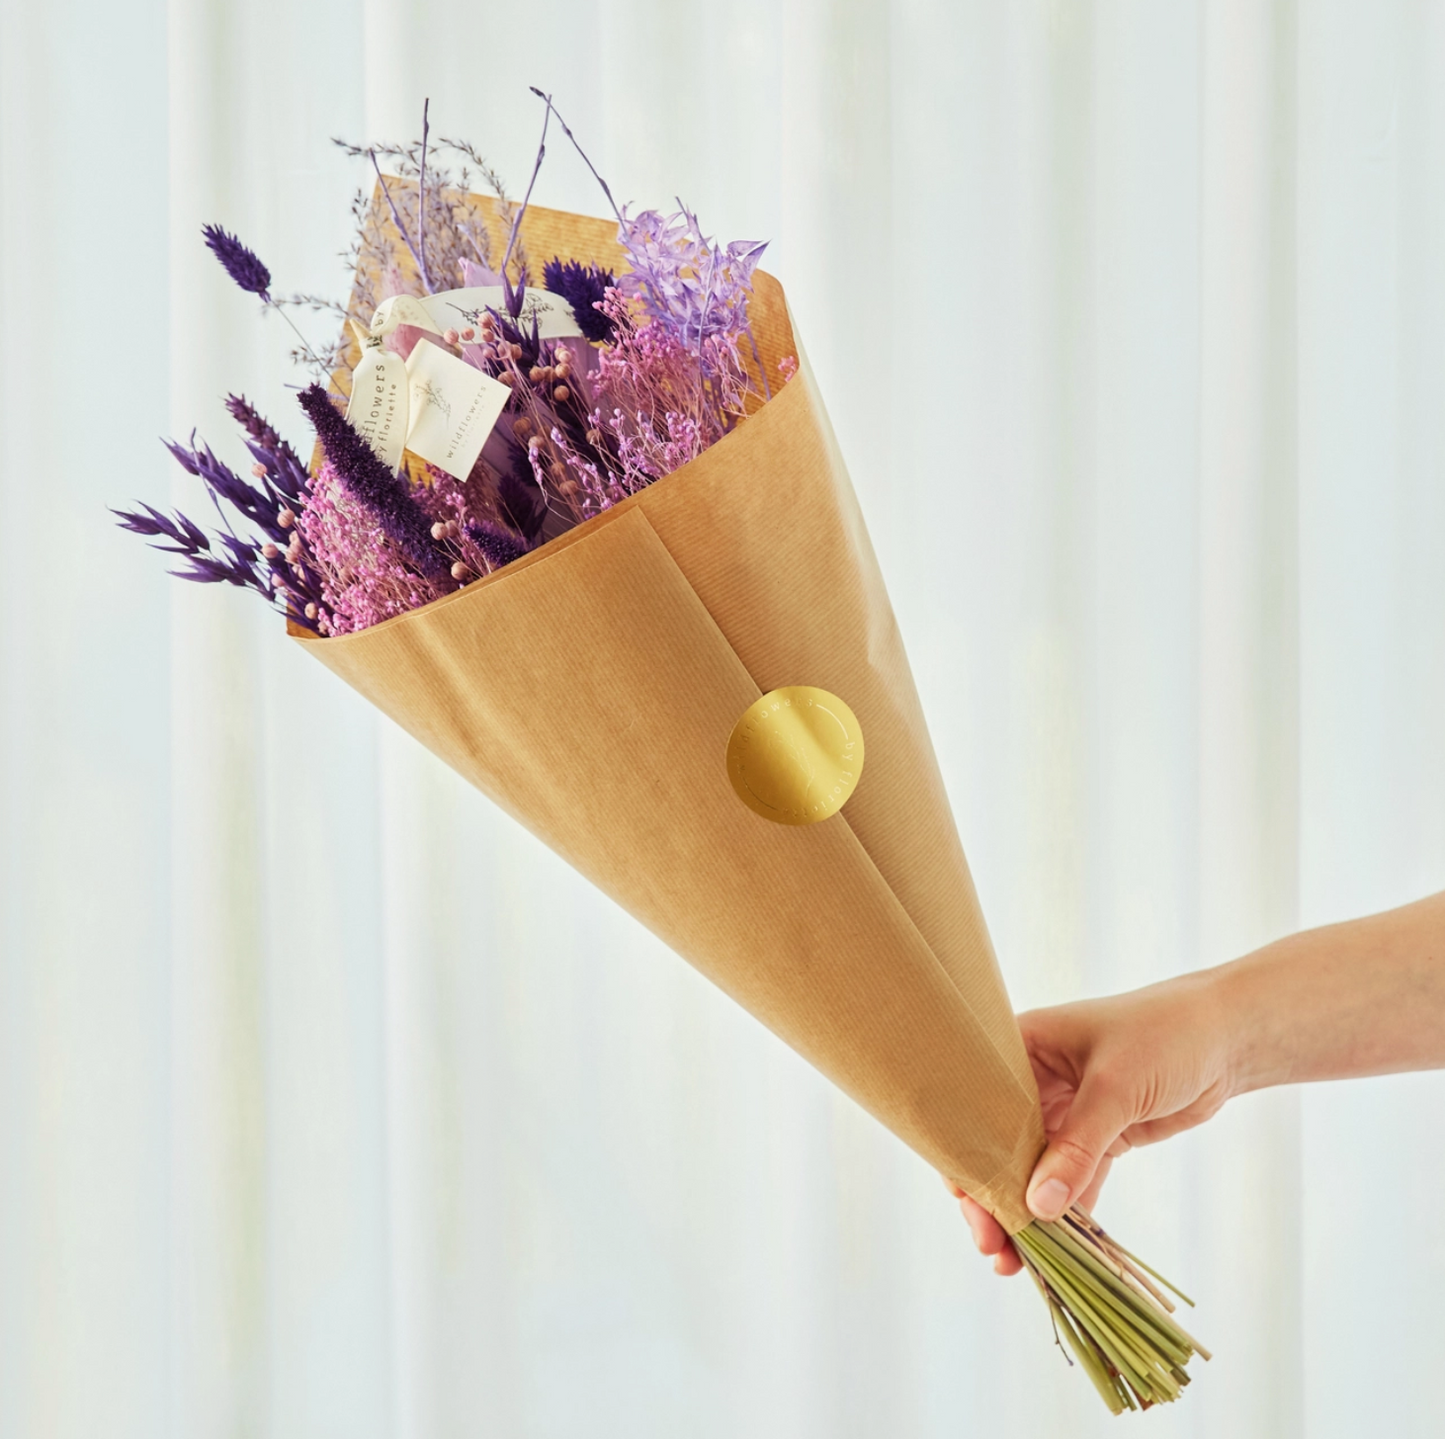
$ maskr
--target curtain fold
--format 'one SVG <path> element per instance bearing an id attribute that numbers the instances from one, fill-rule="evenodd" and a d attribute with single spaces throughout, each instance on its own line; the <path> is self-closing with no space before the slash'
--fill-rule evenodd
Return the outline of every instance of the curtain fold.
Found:
<path id="1" fill-rule="evenodd" d="M 0 493 L 0 1439 L 511 1435 L 856 1437 L 1113 1432 L 1089 1388 L 1053 1350 L 1035 1296 L 986 1272 L 935 1176 L 624 915 L 289 644 L 251 600 L 177 584 L 104 511 L 137 498 L 201 507 L 156 440 L 192 430 L 242 464 L 222 397 L 239 390 L 299 442 L 287 330 L 227 283 L 198 239 L 207 220 L 238 231 L 272 267 L 277 292 L 344 293 L 348 196 L 366 177 L 329 140 L 411 138 L 429 95 L 434 133 L 471 138 L 521 193 L 542 121 L 527 84 L 548 88 L 621 200 L 689 202 L 711 231 L 772 240 L 765 267 L 783 279 L 870 524 L 1005 974 L 1018 1007 L 1124 988 L 1231 957 L 1290 929 L 1383 908 L 1445 886 L 1445 269 L 1445 6 L 1221 0 L 1162 7 L 1118 2 L 555 0 L 527 11 L 429 0 L 143 0 L 122 10 L 60 0 L 0 10 L 0 374 L 8 421 Z M 1159 1434 L 1321 1438 L 1439 1432 L 1445 1254 L 1432 1235 L 1445 1164 L 1438 1074 L 1248 1097 L 1203 1128 L 1117 1166 L 1103 1215 L 1202 1301 L 1196 1327 L 1217 1352 Z M 601 214 L 606 204 L 563 138 L 551 136 L 538 201 Z"/>

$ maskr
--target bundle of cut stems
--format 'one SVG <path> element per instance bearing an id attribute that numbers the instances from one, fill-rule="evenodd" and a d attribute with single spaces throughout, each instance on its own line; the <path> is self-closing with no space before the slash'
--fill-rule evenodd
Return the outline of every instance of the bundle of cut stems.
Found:
<path id="1" fill-rule="evenodd" d="M 1160 1284 L 1192 1307 L 1194 1301 L 1111 1238 L 1086 1211 L 1076 1207 L 1056 1222 L 1036 1221 L 1012 1236 L 1018 1254 L 1046 1300 L 1057 1330 L 1114 1414 L 1176 1400 L 1190 1380 L 1185 1367 L 1196 1352 L 1207 1361 L 1212 1355 L 1174 1319 L 1175 1305 L 1161 1289 Z"/>

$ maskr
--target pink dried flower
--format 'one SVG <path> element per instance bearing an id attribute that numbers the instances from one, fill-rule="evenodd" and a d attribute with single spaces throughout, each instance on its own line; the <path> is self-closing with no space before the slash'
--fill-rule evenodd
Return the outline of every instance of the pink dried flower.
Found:
<path id="1" fill-rule="evenodd" d="M 406 562 L 368 507 L 350 497 L 330 463 L 323 463 L 313 481 L 297 524 L 321 575 L 323 599 L 333 614 L 327 632 L 338 635 L 360 630 L 425 604 L 454 588 L 448 575 L 445 582 L 424 577 Z"/>

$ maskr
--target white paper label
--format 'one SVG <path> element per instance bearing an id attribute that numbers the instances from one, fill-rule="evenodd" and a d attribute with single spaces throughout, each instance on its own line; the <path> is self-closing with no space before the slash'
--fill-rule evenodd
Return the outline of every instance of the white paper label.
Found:
<path id="1" fill-rule="evenodd" d="M 400 467 L 407 437 L 409 414 L 408 379 L 406 365 L 401 356 L 385 349 L 380 339 L 367 337 L 362 340 L 362 357 L 353 373 L 351 394 L 345 418 L 365 438 L 379 458 L 395 473 Z"/>
<path id="2" fill-rule="evenodd" d="M 384 301 L 375 311 L 370 328 L 372 337 L 383 337 L 405 323 L 413 325 L 442 335 L 449 329 L 479 328 L 484 314 L 490 309 L 506 316 L 504 292 L 500 286 L 461 288 L 423 297 L 395 296 Z M 520 323 L 529 330 L 535 317 L 540 339 L 582 337 L 570 304 L 563 297 L 541 289 L 528 288 L 524 292 Z"/>
<path id="3" fill-rule="evenodd" d="M 406 438 L 406 448 L 456 478 L 467 478 L 512 391 L 506 386 L 432 342 L 418 341 L 405 365 L 409 383 L 410 428 Z"/>
<path id="4" fill-rule="evenodd" d="M 425 307 L 421 298 L 399 294 L 383 301 L 374 313 L 369 331 L 373 337 L 380 338 L 389 334 L 402 324 L 409 324 L 440 334 L 446 327 L 437 325 Z"/>

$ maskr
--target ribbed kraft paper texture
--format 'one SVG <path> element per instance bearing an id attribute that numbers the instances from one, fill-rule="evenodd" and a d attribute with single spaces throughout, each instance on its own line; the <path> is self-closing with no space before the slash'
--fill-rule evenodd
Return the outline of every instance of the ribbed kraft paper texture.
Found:
<path id="1" fill-rule="evenodd" d="M 300 643 L 604 890 L 937 1168 L 976 1195 L 1013 1232 L 1030 1222 L 1022 1190 L 1044 1140 L 1036 1089 L 960 845 L 891 606 L 827 417 L 806 366 L 772 400 L 694 462 L 509 567 L 442 600 L 355 635 Z M 777 826 L 749 811 L 731 791 L 724 754 L 731 727 L 760 693 L 791 683 L 818 686 L 844 698 L 862 725 L 868 760 L 857 790 L 840 814 L 815 826 Z M 525 235 L 531 254 L 619 263 L 597 233 L 604 222 L 543 211 Z M 752 304 L 753 326 L 770 373 L 794 341 L 780 286 L 760 276 Z"/>

